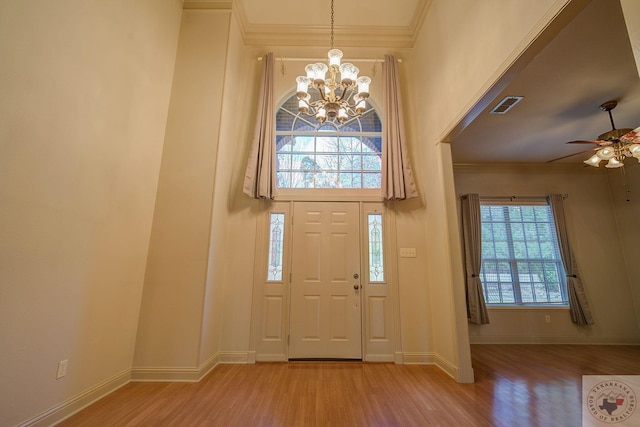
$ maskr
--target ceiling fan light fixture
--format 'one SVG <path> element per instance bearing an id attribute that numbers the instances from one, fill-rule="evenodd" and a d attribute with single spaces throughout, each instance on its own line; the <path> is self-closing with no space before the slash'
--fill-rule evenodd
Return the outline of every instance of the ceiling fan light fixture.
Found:
<path id="1" fill-rule="evenodd" d="M 618 168 L 624 166 L 624 164 L 616 159 L 615 157 L 612 157 L 605 166 L 607 168 Z"/>
<path id="2" fill-rule="evenodd" d="M 591 166 L 598 167 L 599 167 L 599 164 L 602 159 L 599 157 L 597 153 L 591 157 L 583 162 L 584 163 Z"/>
<path id="3" fill-rule="evenodd" d="M 640 144 L 634 144 L 636 143 L 629 145 L 627 148 L 630 154 L 634 157 L 639 159 L 640 161 Z"/>
<path id="4" fill-rule="evenodd" d="M 604 160 L 608 160 L 612 159 L 615 155 L 615 150 L 611 147 L 605 147 L 599 150 L 598 150 L 596 154 L 600 159 Z"/>
<path id="5" fill-rule="evenodd" d="M 633 129 L 616 129 L 611 111 L 617 106 L 617 101 L 609 101 L 601 104 L 600 109 L 607 112 L 611 122 L 612 130 L 600 135 L 597 141 L 584 141 L 592 144 L 596 144 L 601 147 L 597 149 L 596 154 L 583 163 L 593 166 L 599 167 L 599 159 L 608 161 L 606 168 L 618 168 L 624 166 L 624 159 L 628 157 L 635 157 L 640 161 L 640 137 L 639 135 L 640 127 Z"/>

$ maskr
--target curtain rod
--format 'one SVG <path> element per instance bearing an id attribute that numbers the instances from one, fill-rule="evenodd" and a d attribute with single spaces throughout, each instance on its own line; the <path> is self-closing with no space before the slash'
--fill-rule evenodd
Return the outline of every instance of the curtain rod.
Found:
<path id="1" fill-rule="evenodd" d="M 275 57 L 276 60 L 284 61 L 301 62 L 310 62 L 327 60 L 327 58 L 304 58 L 282 57 Z M 385 59 L 372 59 L 365 58 L 361 59 L 350 59 L 350 62 L 360 62 L 379 63 L 383 63 Z M 263 57 L 261 56 L 256 58 L 258 61 L 262 61 Z M 400 63 L 403 61 L 396 58 L 396 61 Z"/>
<path id="2" fill-rule="evenodd" d="M 480 196 L 479 199 L 483 199 L 502 200 L 500 199 L 508 200 L 512 201 L 518 199 L 545 199 L 549 196 Z M 466 197 L 466 194 L 459 193 L 458 197 L 462 199 Z M 563 200 L 568 198 L 568 193 L 567 195 L 566 193 L 562 195 Z"/>

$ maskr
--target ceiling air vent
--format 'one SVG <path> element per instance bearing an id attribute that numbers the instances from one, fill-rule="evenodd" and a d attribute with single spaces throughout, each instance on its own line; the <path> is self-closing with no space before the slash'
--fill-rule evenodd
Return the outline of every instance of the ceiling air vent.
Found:
<path id="1" fill-rule="evenodd" d="M 490 111 L 490 114 L 505 114 L 519 102 L 524 98 L 521 96 L 507 96 L 497 105 Z"/>

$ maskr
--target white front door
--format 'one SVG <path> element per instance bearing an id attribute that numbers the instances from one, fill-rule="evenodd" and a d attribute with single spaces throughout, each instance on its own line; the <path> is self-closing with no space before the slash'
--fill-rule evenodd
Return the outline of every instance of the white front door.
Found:
<path id="1" fill-rule="evenodd" d="M 290 319 L 289 359 L 313 358 L 362 359 L 361 338 L 361 290 L 359 218 L 359 203 L 323 202 L 308 203 L 295 203 L 293 219 L 291 300 Z"/>

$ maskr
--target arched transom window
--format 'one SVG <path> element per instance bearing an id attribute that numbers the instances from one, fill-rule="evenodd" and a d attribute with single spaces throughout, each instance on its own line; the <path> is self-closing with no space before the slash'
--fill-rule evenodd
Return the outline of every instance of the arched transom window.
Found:
<path id="1" fill-rule="evenodd" d="M 277 187 L 285 189 L 342 188 L 347 189 L 379 189 L 381 185 L 382 143 L 381 122 L 374 108 L 368 105 L 368 110 L 358 117 L 350 118 L 341 124 L 337 119 L 329 119 L 320 125 L 315 118 L 299 113 L 297 96 L 293 95 L 281 105 L 276 116 L 276 161 Z"/>

